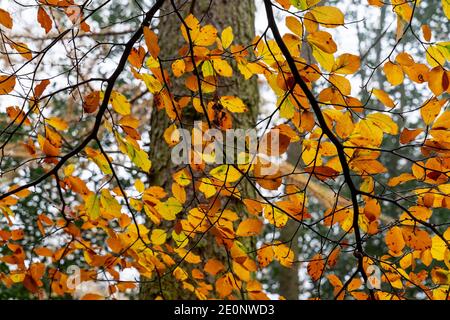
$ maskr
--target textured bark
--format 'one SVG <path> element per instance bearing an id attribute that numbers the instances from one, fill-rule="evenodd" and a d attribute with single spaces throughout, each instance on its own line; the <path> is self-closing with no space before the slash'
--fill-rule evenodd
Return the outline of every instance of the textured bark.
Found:
<path id="1" fill-rule="evenodd" d="M 228 26 L 232 26 L 234 35 L 234 43 L 248 45 L 255 36 L 254 23 L 255 6 L 253 0 L 232 1 L 228 0 L 198 0 L 187 2 L 180 11 L 183 17 L 187 16 L 191 11 L 199 20 L 203 17 L 202 24 L 213 24 L 219 32 Z M 164 110 L 159 111 L 154 108 L 151 115 L 150 148 L 149 155 L 153 165 L 152 171 L 148 178 L 148 184 L 161 186 L 166 190 L 170 190 L 171 184 L 171 174 L 175 171 L 170 158 L 170 150 L 163 138 L 164 130 L 171 124 Z M 256 77 L 246 82 L 240 75 L 236 68 L 234 68 L 235 77 L 221 81 L 220 85 L 227 84 L 226 88 L 222 88 L 218 91 L 219 95 L 237 95 L 247 104 L 249 111 L 234 119 L 234 127 L 245 128 L 251 128 L 255 126 L 258 111 L 259 95 Z M 140 288 L 140 299 L 153 299 L 162 293 L 164 299 L 195 299 L 194 295 L 181 288 L 181 283 L 174 279 L 172 275 L 168 275 L 159 282 L 157 278 L 145 279 Z M 179 48 L 185 44 L 180 31 L 180 21 L 174 13 L 162 17 L 159 27 L 159 44 L 161 48 L 161 59 L 169 59 L 177 56 Z M 223 249 L 211 244 L 214 239 L 211 235 L 206 235 L 196 248 L 196 252 L 202 256 L 203 261 L 213 257 L 223 260 L 224 264 L 228 264 L 226 255 Z M 184 78 L 177 79 L 172 77 L 173 82 L 172 93 L 176 95 L 183 94 L 189 94 L 184 87 Z M 193 124 L 196 114 L 187 108 L 183 115 L 183 123 L 189 125 Z M 247 197 L 255 197 L 254 190 L 244 183 L 241 193 Z M 169 0 L 162 8 L 162 15 L 174 11 Z M 245 210 L 237 203 L 233 203 L 234 209 L 241 213 Z M 163 66 L 169 70 L 170 62 Z M 175 1 L 177 5 L 186 1 Z M 163 227 L 171 228 L 171 224 L 167 224 Z M 188 196 L 192 193 L 187 190 Z"/>

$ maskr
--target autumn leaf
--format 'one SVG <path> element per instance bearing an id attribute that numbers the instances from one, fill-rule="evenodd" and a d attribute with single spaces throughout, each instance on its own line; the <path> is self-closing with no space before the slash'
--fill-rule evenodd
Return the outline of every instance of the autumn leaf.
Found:
<path id="1" fill-rule="evenodd" d="M 385 241 L 392 255 L 397 256 L 399 256 L 405 246 L 405 241 L 404 241 L 402 232 L 400 228 L 396 226 L 395 226 L 390 229 L 387 232 L 385 237 Z"/>
<path id="2" fill-rule="evenodd" d="M 9 94 L 12 90 L 13 92 L 16 82 L 16 77 L 14 76 L 0 75 L 0 95 L 4 95 Z"/>
<path id="3" fill-rule="evenodd" d="M 247 111 L 247 108 L 243 101 L 240 98 L 232 96 L 223 96 L 220 98 L 220 102 L 224 108 L 225 108 L 231 112 L 236 113 L 241 113 Z"/>
<path id="4" fill-rule="evenodd" d="M 166 242 L 166 238 L 167 236 L 165 230 L 159 229 L 153 229 L 151 235 L 151 240 L 154 245 L 161 245 L 165 243 Z"/>
<path id="5" fill-rule="evenodd" d="M 85 203 L 86 212 L 90 219 L 95 220 L 99 218 L 100 216 L 100 198 L 97 194 L 93 193 L 92 193 L 86 198 Z"/>
<path id="6" fill-rule="evenodd" d="M 373 89 L 372 92 L 379 101 L 384 105 L 389 108 L 391 108 L 395 107 L 395 105 L 394 101 L 390 98 L 388 94 L 382 90 L 378 89 Z"/>
<path id="7" fill-rule="evenodd" d="M 360 57 L 352 54 L 345 53 L 345 54 L 340 55 L 336 60 L 331 71 L 332 71 L 339 74 L 352 74 L 358 71 L 360 67 Z"/>
<path id="8" fill-rule="evenodd" d="M 146 26 L 144 26 L 143 31 L 144 37 L 148 50 L 153 58 L 157 59 L 159 55 L 160 49 L 158 42 L 158 38 L 154 31 L 153 31 Z"/>
<path id="9" fill-rule="evenodd" d="M 29 48 L 27 44 L 20 42 L 14 42 L 10 44 L 12 48 L 13 48 L 23 57 L 28 61 L 32 59 L 32 52 Z"/>
<path id="10" fill-rule="evenodd" d="M 170 197 L 167 201 L 158 203 L 155 207 L 156 211 L 166 220 L 170 221 L 175 220 L 177 214 L 181 212 L 183 209 L 183 207 L 177 199 L 173 197 Z"/>
<path id="11" fill-rule="evenodd" d="M 344 24 L 344 16 L 342 12 L 338 8 L 329 6 L 317 6 L 310 11 L 314 16 L 317 22 L 328 28 L 334 28 Z"/>
<path id="12" fill-rule="evenodd" d="M 260 233 L 263 225 L 261 221 L 257 219 L 247 219 L 242 221 L 239 225 L 237 230 L 236 231 L 236 235 L 239 236 L 243 237 L 254 236 Z"/>
<path id="13" fill-rule="evenodd" d="M 421 107 L 420 111 L 422 118 L 424 121 L 426 125 L 428 125 L 432 123 L 436 118 L 439 114 L 441 110 L 441 105 L 439 101 L 435 98 L 429 100 Z"/>
<path id="14" fill-rule="evenodd" d="M 110 96 L 110 100 L 109 100 L 112 105 L 113 109 L 117 112 L 122 115 L 129 115 L 131 112 L 131 106 L 126 97 L 120 93 L 113 91 Z"/>
<path id="15" fill-rule="evenodd" d="M 326 53 L 331 54 L 337 51 L 337 46 L 332 37 L 328 32 L 322 31 L 317 31 L 313 33 L 312 33 L 307 36 L 307 41 L 312 45 L 316 47 L 322 51 Z"/>
<path id="16" fill-rule="evenodd" d="M 404 77 L 403 71 L 401 67 L 401 66 L 398 65 L 389 61 L 384 64 L 383 69 L 387 79 L 389 83 L 390 83 L 394 86 L 401 85 L 399 84 L 403 83 Z"/>
<path id="17" fill-rule="evenodd" d="M 223 48 L 225 49 L 229 48 L 229 47 L 233 41 L 234 37 L 232 28 L 229 26 L 224 29 L 221 34 L 221 39 Z"/>
<path id="18" fill-rule="evenodd" d="M 50 17 L 46 11 L 43 7 L 39 7 L 37 15 L 37 19 L 42 28 L 44 29 L 46 33 L 49 33 L 52 28 L 53 23 Z"/>
<path id="19" fill-rule="evenodd" d="M 217 275 L 220 272 L 225 269 L 225 268 L 221 261 L 220 261 L 216 259 L 209 259 L 206 263 L 204 267 L 205 272 L 206 272 L 213 276 Z"/>
<path id="20" fill-rule="evenodd" d="M 6 11 L 2 9 L 0 9 L 0 24 L 4 26 L 9 29 L 11 29 L 13 26 L 13 21 L 9 13 Z"/>
<path id="21" fill-rule="evenodd" d="M 317 281 L 322 277 L 325 267 L 325 263 L 323 258 L 321 254 L 315 254 L 310 261 L 307 266 L 307 271 L 313 281 Z"/>
<path id="22" fill-rule="evenodd" d="M 234 166 L 230 165 L 221 165 L 211 170 L 209 174 L 213 177 L 221 181 L 228 182 L 230 183 L 238 181 L 241 177 L 241 173 Z"/>

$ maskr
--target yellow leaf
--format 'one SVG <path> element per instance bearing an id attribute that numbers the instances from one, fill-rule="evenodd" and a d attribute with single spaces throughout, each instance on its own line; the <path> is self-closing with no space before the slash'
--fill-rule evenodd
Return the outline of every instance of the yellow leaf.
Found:
<path id="1" fill-rule="evenodd" d="M 233 73 L 233 71 L 231 67 L 228 63 L 227 61 L 220 59 L 213 59 L 212 62 L 213 62 L 214 70 L 220 75 L 224 77 L 231 77 Z"/>
<path id="2" fill-rule="evenodd" d="M 279 228 L 284 227 L 288 221 L 289 217 L 283 212 L 279 209 L 271 206 L 272 205 L 267 205 L 264 209 L 263 215 L 268 221 L 276 227 Z"/>
<path id="3" fill-rule="evenodd" d="M 67 122 L 57 117 L 53 117 L 46 119 L 46 123 L 50 125 L 54 128 L 58 130 L 64 131 L 65 130 L 69 127 L 68 126 Z"/>
<path id="4" fill-rule="evenodd" d="M 432 129 L 438 130 L 441 129 L 449 129 L 450 127 L 450 111 L 446 110 L 437 118 L 432 127 Z"/>
<path id="5" fill-rule="evenodd" d="M 351 94 L 351 86 L 350 81 L 346 78 L 342 76 L 336 74 L 332 74 L 329 78 L 329 80 L 333 86 L 337 89 L 339 93 L 338 94 L 346 96 Z"/>
<path id="6" fill-rule="evenodd" d="M 175 146 L 176 145 L 180 142 L 180 132 L 175 124 L 173 124 L 167 128 L 164 132 L 164 138 L 167 144 L 171 147 Z"/>
<path id="7" fill-rule="evenodd" d="M 333 54 L 327 53 L 323 51 L 317 47 L 313 45 L 312 48 L 312 54 L 313 56 L 324 70 L 329 71 L 331 71 L 334 65 L 335 61 Z"/>
<path id="8" fill-rule="evenodd" d="M 195 45 L 202 46 L 209 46 L 215 43 L 215 41 L 217 37 L 217 31 L 215 27 L 211 25 L 206 25 L 200 29 L 200 33 L 196 40 L 194 41 Z"/>
<path id="9" fill-rule="evenodd" d="M 143 193 L 145 190 L 145 186 L 143 182 L 139 179 L 137 179 L 134 184 L 134 185 L 136 189 L 139 193 Z"/>
<path id="10" fill-rule="evenodd" d="M 240 172 L 233 166 L 224 164 L 219 166 L 215 168 L 210 171 L 210 175 L 217 179 L 221 181 L 228 182 L 230 183 L 238 181 L 241 177 L 242 176 Z"/>
<path id="11" fill-rule="evenodd" d="M 179 59 L 174 62 L 173 62 L 172 66 L 172 70 L 174 74 L 175 77 L 179 77 L 185 73 L 185 67 L 186 69 L 185 63 L 183 59 Z"/>
<path id="12" fill-rule="evenodd" d="M 173 178 L 178 184 L 182 186 L 186 186 L 190 184 L 191 182 L 191 177 L 189 173 L 186 168 L 185 168 L 173 174 Z"/>
<path id="13" fill-rule="evenodd" d="M 446 59 L 439 49 L 435 46 L 430 45 L 426 51 L 426 58 L 428 63 L 431 67 L 442 66 L 445 64 Z"/>
<path id="14" fill-rule="evenodd" d="M 449 19 L 450 19 L 450 1 L 448 0 L 442 0 L 442 5 L 445 16 Z"/>
<path id="15" fill-rule="evenodd" d="M 186 202 L 186 192 L 184 188 L 177 183 L 173 183 L 172 186 L 172 193 L 175 198 L 182 204 Z"/>
<path id="16" fill-rule="evenodd" d="M 153 56 L 149 56 L 147 60 L 146 61 L 146 66 L 150 69 L 156 69 L 160 68 L 160 64 L 158 60 L 156 60 Z"/>
<path id="17" fill-rule="evenodd" d="M 301 10 L 305 10 L 310 8 L 322 0 L 289 0 L 290 4 Z"/>
<path id="18" fill-rule="evenodd" d="M 443 261 L 445 257 L 445 253 L 448 248 L 447 247 L 446 243 L 437 235 L 436 235 L 432 237 L 432 241 L 431 254 L 434 259 L 441 261 Z M 444 234 L 444 238 L 448 241 L 450 241 L 450 228 L 448 228 L 446 232 Z"/>
<path id="19" fill-rule="evenodd" d="M 189 242 L 189 240 L 186 234 L 182 231 L 179 232 L 181 233 L 177 233 L 174 229 L 174 231 L 172 231 L 172 238 L 175 242 L 177 246 L 177 248 L 182 248 L 186 246 Z"/>
<path id="20" fill-rule="evenodd" d="M 107 160 L 104 155 L 100 152 L 89 147 L 85 147 L 85 151 L 89 158 L 93 160 L 102 171 L 103 173 L 108 174 L 112 174 L 112 171 Z"/>
<path id="21" fill-rule="evenodd" d="M 10 275 L 10 278 L 13 283 L 19 283 L 24 281 L 26 274 L 22 272 L 20 273 L 16 271 Z"/>
<path id="22" fill-rule="evenodd" d="M 374 113 L 369 115 L 366 117 L 386 133 L 393 135 L 396 135 L 398 132 L 398 125 L 393 121 L 391 117 L 386 114 L 378 113 Z"/>
<path id="23" fill-rule="evenodd" d="M 148 157 L 148 154 L 143 150 L 137 148 L 133 145 L 130 143 L 126 142 L 127 153 L 130 159 L 133 163 L 144 171 L 148 173 L 150 169 L 152 164 Z"/>
<path id="24" fill-rule="evenodd" d="M 220 98 L 220 102 L 224 108 L 234 113 L 241 113 L 247 111 L 247 108 L 243 101 L 240 98 L 232 96 L 223 96 Z"/>
<path id="25" fill-rule="evenodd" d="M 420 109 L 421 116 L 424 121 L 426 125 L 429 125 L 434 121 L 441 111 L 441 106 L 440 102 L 436 98 L 432 98 L 427 101 Z"/>
<path id="26" fill-rule="evenodd" d="M 319 7 L 312 8 L 310 12 L 312 12 L 317 22 L 322 25 L 329 28 L 334 28 L 344 24 L 344 16 L 342 12 L 338 8 L 329 6 L 319 6 Z"/>
<path id="27" fill-rule="evenodd" d="M 232 28 L 233 27 L 229 26 L 222 31 L 221 38 L 222 46 L 225 50 L 226 49 L 230 46 L 233 41 L 234 37 Z"/>
<path id="28" fill-rule="evenodd" d="M 170 197 L 166 202 L 162 202 L 158 203 L 155 207 L 156 211 L 166 220 L 172 221 L 176 219 L 176 215 L 182 211 L 183 207 L 177 199 L 173 197 Z"/>
<path id="29" fill-rule="evenodd" d="M 301 37 L 303 37 L 303 26 L 301 22 L 297 18 L 292 16 L 288 16 L 287 18 L 286 16 L 286 22 L 285 22 L 288 29 L 298 36 Z"/>
<path id="30" fill-rule="evenodd" d="M 106 189 L 102 189 L 100 198 L 100 202 L 105 212 L 109 214 L 114 217 L 119 218 L 121 215 L 121 206 L 114 196 L 110 193 L 110 191 Z"/>
<path id="31" fill-rule="evenodd" d="M 129 115 L 131 112 L 131 106 L 126 97 L 120 93 L 113 91 L 111 94 L 110 99 L 110 103 L 111 103 L 114 110 L 118 113 L 122 115 Z"/>
<path id="32" fill-rule="evenodd" d="M 274 258 L 274 254 L 273 250 L 272 245 L 268 245 L 264 244 L 264 246 L 257 250 L 257 258 L 258 262 L 261 267 L 265 267 L 270 264 L 273 260 Z"/>
<path id="33" fill-rule="evenodd" d="M 100 216 L 100 198 L 97 194 L 93 193 L 91 193 L 87 198 L 85 202 L 85 206 L 86 212 L 90 219 L 95 220 Z"/>
<path id="34" fill-rule="evenodd" d="M 217 191 L 215 186 L 213 185 L 212 181 L 208 178 L 202 178 L 199 186 L 199 190 L 204 194 L 206 198 L 209 198 L 215 195 Z"/>
<path id="35" fill-rule="evenodd" d="M 165 243 L 166 242 L 166 238 L 167 236 L 166 231 L 165 231 L 161 229 L 153 229 L 151 235 L 151 240 L 152 244 L 157 245 L 161 245 Z"/>
<path id="36" fill-rule="evenodd" d="M 404 79 L 404 74 L 402 70 L 401 66 L 400 66 L 389 61 L 383 66 L 383 68 L 384 72 L 389 83 L 390 83 L 394 86 L 396 86 L 402 83 Z"/>
<path id="37" fill-rule="evenodd" d="M 289 268 L 293 266 L 292 265 L 294 261 L 294 253 L 292 249 L 288 246 L 284 244 L 279 243 L 275 243 L 273 246 L 274 257 L 281 265 Z"/>
<path id="38" fill-rule="evenodd" d="M 373 89 L 372 92 L 375 96 L 381 103 L 387 107 L 391 108 L 395 107 L 395 103 L 394 102 L 389 96 L 389 95 L 382 90 L 378 89 Z"/>
<path id="39" fill-rule="evenodd" d="M 154 76 L 149 74 L 142 74 L 141 77 L 149 91 L 153 94 L 159 93 L 162 90 L 163 86 L 161 82 Z"/>
<path id="40" fill-rule="evenodd" d="M 245 237 L 258 235 L 261 232 L 263 224 L 261 220 L 250 218 L 252 219 L 247 219 L 242 221 L 239 225 L 237 230 L 236 233 L 237 236 Z"/>
<path id="41" fill-rule="evenodd" d="M 64 168 L 64 175 L 67 176 L 71 176 L 75 169 L 75 168 L 74 164 L 70 164 Z"/>
<path id="42" fill-rule="evenodd" d="M 202 72 L 204 77 L 214 76 L 214 68 L 212 64 L 213 63 L 208 60 L 207 60 L 203 62 L 202 67 Z"/>

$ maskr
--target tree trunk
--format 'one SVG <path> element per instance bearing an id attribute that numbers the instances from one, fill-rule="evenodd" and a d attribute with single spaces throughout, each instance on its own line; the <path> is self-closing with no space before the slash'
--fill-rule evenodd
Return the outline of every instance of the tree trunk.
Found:
<path id="1" fill-rule="evenodd" d="M 228 0 L 194 0 L 186 3 L 182 1 L 175 1 L 176 5 L 185 4 L 180 11 L 181 15 L 185 17 L 192 12 L 203 24 L 211 24 L 215 26 L 219 33 L 227 26 L 232 26 L 234 37 L 234 44 L 249 45 L 255 36 L 254 24 L 255 5 L 253 0 L 232 1 Z M 156 107 L 152 109 L 151 118 L 150 145 L 149 155 L 153 164 L 152 171 L 148 178 L 148 185 L 161 186 L 168 192 L 171 187 L 171 176 L 176 170 L 170 159 L 171 150 L 164 140 L 163 135 L 170 122 L 164 110 L 159 111 Z M 238 96 L 247 104 L 249 111 L 239 115 L 239 119 L 233 119 L 235 127 L 244 128 L 254 128 L 258 112 L 259 95 L 256 76 L 246 82 L 239 74 L 238 69 L 234 68 L 234 77 L 226 80 L 230 85 L 217 91 L 219 95 L 230 95 Z M 164 60 L 177 57 L 179 48 L 186 44 L 181 35 L 180 26 L 181 22 L 173 11 L 171 3 L 167 1 L 160 12 L 162 16 L 159 27 L 159 45 L 161 49 L 160 57 Z M 183 289 L 181 283 L 175 279 L 171 274 L 158 281 L 158 278 L 145 279 L 140 288 L 140 299 L 153 299 L 160 296 L 165 299 L 195 299 L 194 295 Z M 202 261 L 212 258 L 223 260 L 224 266 L 228 265 L 227 258 L 223 248 L 218 248 L 212 235 L 207 234 L 196 248 L 198 254 L 202 255 Z M 172 77 L 173 85 L 171 90 L 174 95 L 190 95 L 184 87 L 184 77 L 178 78 Z M 183 124 L 192 125 L 198 114 L 191 109 L 183 112 Z M 254 197 L 254 190 L 244 184 L 241 192 L 244 197 Z M 246 210 L 236 203 L 233 208 L 242 212 Z M 170 62 L 164 64 L 165 69 L 170 70 Z M 193 192 L 188 190 L 189 185 L 186 189 L 188 196 Z M 163 225 L 170 228 L 173 224 Z"/>

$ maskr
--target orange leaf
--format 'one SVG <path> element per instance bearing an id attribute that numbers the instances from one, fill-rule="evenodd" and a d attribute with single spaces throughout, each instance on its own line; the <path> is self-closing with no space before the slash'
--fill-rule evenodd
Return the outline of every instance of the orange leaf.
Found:
<path id="1" fill-rule="evenodd" d="M 322 276 L 325 267 L 325 263 L 323 258 L 321 254 L 316 254 L 307 265 L 307 271 L 313 281 L 315 281 L 319 280 Z"/>
<path id="2" fill-rule="evenodd" d="M 15 76 L 12 76 L 0 75 L 0 95 L 4 95 L 9 94 L 12 90 L 13 92 L 16 83 L 16 79 Z"/>
<path id="3" fill-rule="evenodd" d="M 132 66 L 133 66 L 138 69 L 141 68 L 143 61 L 145 57 L 145 51 L 143 47 L 139 47 L 138 49 L 134 48 L 132 50 L 129 56 L 128 55 L 128 60 Z"/>
<path id="4" fill-rule="evenodd" d="M 385 241 L 389 249 L 390 249 L 390 253 L 395 256 L 399 256 L 405 246 L 405 242 L 403 238 L 402 230 L 398 227 L 394 225 L 387 233 L 385 237 Z"/>
<path id="5" fill-rule="evenodd" d="M 157 59 L 158 56 L 160 51 L 160 48 L 158 44 L 158 38 L 156 34 L 152 30 L 147 27 L 144 27 L 143 34 L 144 32 L 144 37 L 148 50 L 153 58 Z"/>
<path id="6" fill-rule="evenodd" d="M 328 257 L 327 263 L 330 268 L 333 268 L 337 263 L 341 251 L 339 247 L 334 248 Z"/>
<path id="7" fill-rule="evenodd" d="M 238 236 L 245 237 L 258 235 L 261 231 L 263 224 L 261 220 L 255 219 L 247 219 L 245 220 L 244 220 L 240 223 L 236 232 L 237 237 Z"/>
<path id="8" fill-rule="evenodd" d="M 433 99 L 429 99 L 424 105 L 423 104 L 420 110 L 421 115 L 426 125 L 428 125 L 432 123 L 436 118 L 439 114 L 441 110 L 441 103 L 435 98 L 431 98 Z"/>
<path id="9" fill-rule="evenodd" d="M 214 276 L 221 271 L 224 270 L 224 265 L 219 260 L 215 259 L 209 259 L 205 265 L 204 267 L 204 271 Z"/>
<path id="10" fill-rule="evenodd" d="M 258 262 L 261 267 L 265 267 L 271 263 L 273 261 L 274 257 L 274 252 L 272 247 L 273 246 L 264 244 L 264 246 L 257 250 L 257 258 Z"/>
<path id="11" fill-rule="evenodd" d="M 9 13 L 6 11 L 2 9 L 0 9 L 0 24 L 1 24 L 6 27 L 6 28 L 11 29 L 13 25 L 13 21 Z"/>
<path id="12" fill-rule="evenodd" d="M 43 7 L 39 7 L 37 15 L 37 20 L 46 33 L 49 33 L 52 28 L 52 21 L 50 17 Z"/>
<path id="13" fill-rule="evenodd" d="M 406 144 L 414 140 L 419 134 L 423 132 L 423 129 L 411 129 L 404 128 L 401 133 L 400 136 L 400 143 L 402 144 Z"/>
<path id="14" fill-rule="evenodd" d="M 378 89 L 373 89 L 372 91 L 375 96 L 381 103 L 387 107 L 391 108 L 395 107 L 395 103 L 394 102 L 389 96 L 389 95 L 382 90 Z"/>

